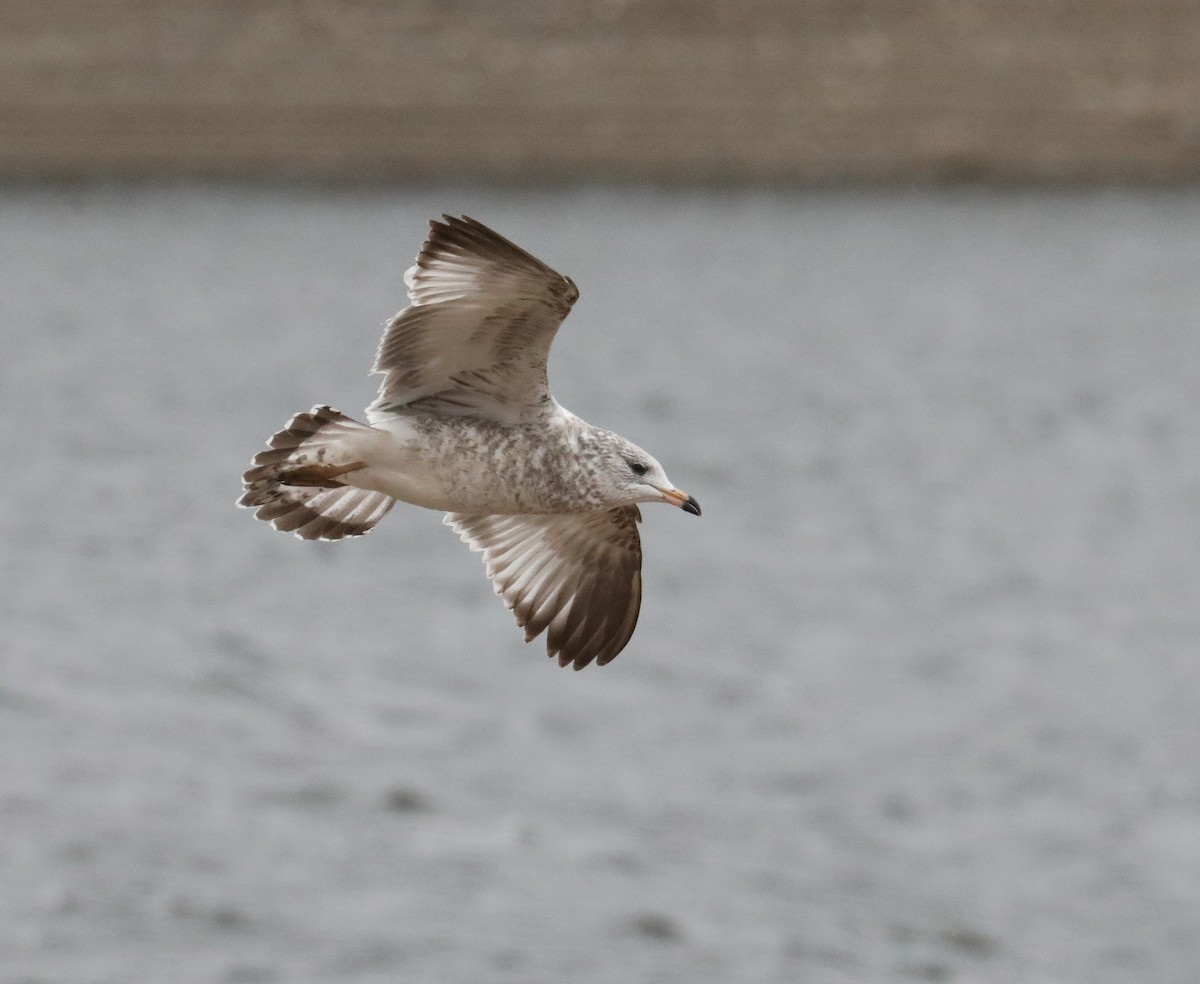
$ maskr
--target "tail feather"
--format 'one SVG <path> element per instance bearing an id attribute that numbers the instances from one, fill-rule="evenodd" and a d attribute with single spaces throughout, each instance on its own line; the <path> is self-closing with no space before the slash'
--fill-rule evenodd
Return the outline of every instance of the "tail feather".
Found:
<path id="1" fill-rule="evenodd" d="M 364 466 L 363 462 L 354 460 L 354 440 L 358 433 L 372 429 L 327 406 L 315 406 L 311 411 L 295 415 L 286 427 L 269 439 L 269 449 L 259 453 L 243 476 L 244 490 L 238 505 L 257 509 L 255 517 L 269 522 L 278 530 L 292 532 L 305 539 L 337 539 L 365 534 L 387 513 L 396 500 L 386 494 L 357 488 L 338 479 Z"/>

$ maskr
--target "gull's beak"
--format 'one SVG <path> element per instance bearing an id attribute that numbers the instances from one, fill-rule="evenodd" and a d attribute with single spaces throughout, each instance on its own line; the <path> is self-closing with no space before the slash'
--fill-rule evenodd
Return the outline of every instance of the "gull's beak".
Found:
<path id="1" fill-rule="evenodd" d="M 667 503 L 680 508 L 684 511 L 697 516 L 701 515 L 700 506 L 694 498 L 682 490 L 672 489 L 659 489 Z"/>

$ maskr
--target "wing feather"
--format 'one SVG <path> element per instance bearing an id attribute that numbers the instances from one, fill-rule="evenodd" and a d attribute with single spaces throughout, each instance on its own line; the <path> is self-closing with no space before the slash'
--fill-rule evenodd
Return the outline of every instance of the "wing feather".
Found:
<path id="1" fill-rule="evenodd" d="M 527 642 L 546 631 L 548 656 L 580 669 L 594 661 L 603 666 L 626 646 L 636 625 L 641 599 L 641 549 L 637 526 L 641 516 L 635 505 L 607 511 L 561 515 L 485 515 L 447 514 L 445 520 L 473 550 L 482 552 L 487 574 L 525 632 Z"/>
<path id="2" fill-rule="evenodd" d="M 487 227 L 470 218 L 445 216 L 430 222 L 430 233 L 415 263 L 404 275 L 411 303 L 387 325 L 371 371 L 384 374 L 378 397 L 366 411 L 374 423 L 392 413 L 423 409 L 444 413 L 484 416 L 508 422 L 538 420 L 554 410 L 546 378 L 546 364 L 553 337 L 579 295 L 574 283 Z"/>

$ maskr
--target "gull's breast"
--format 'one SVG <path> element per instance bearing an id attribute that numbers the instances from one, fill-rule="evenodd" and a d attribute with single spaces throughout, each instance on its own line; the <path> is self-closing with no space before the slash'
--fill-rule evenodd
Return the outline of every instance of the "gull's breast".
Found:
<path id="1" fill-rule="evenodd" d="M 397 414 L 373 425 L 381 435 L 365 468 L 354 474 L 354 484 L 417 505 L 448 512 L 483 514 L 546 514 L 584 511 L 592 507 L 588 501 L 586 476 L 558 428 L 535 425 L 512 425 L 476 419 Z"/>

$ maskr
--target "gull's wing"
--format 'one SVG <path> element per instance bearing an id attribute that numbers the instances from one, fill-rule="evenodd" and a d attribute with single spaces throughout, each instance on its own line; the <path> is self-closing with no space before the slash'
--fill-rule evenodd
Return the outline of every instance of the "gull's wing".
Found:
<path id="1" fill-rule="evenodd" d="M 472 515 L 449 513 L 444 519 L 473 550 L 482 552 L 487 574 L 524 631 L 527 643 L 548 628 L 547 654 L 558 659 L 560 665 L 581 669 L 594 659 L 601 666 L 615 657 L 626 645 L 635 629 L 641 602 L 641 548 L 637 525 L 641 517 L 636 505 L 607 511 L 556 515 Z"/>
<path id="2" fill-rule="evenodd" d="M 482 224 L 470 218 L 444 217 L 430 222 L 430 233 L 414 265 L 405 275 L 411 306 L 398 313 L 385 330 L 372 371 L 385 374 L 378 397 L 366 412 L 373 422 L 405 409 L 426 409 L 441 413 L 481 416 L 512 422 L 540 419 L 554 408 L 546 380 L 546 363 L 553 336 L 579 295 L 574 283 Z"/>

